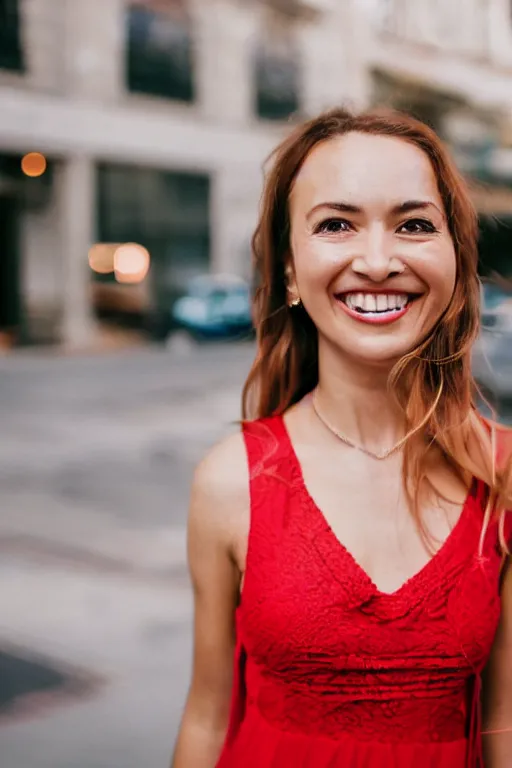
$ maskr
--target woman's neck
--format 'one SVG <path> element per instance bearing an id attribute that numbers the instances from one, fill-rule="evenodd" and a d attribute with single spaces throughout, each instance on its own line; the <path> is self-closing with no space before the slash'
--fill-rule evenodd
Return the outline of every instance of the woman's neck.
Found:
<path id="1" fill-rule="evenodd" d="M 336 360 L 326 360 L 319 356 L 319 381 L 315 397 L 315 402 L 320 412 L 330 424 L 349 439 L 372 450 L 378 451 L 387 449 L 397 442 L 404 436 L 406 429 L 404 416 L 388 389 L 389 366 L 382 365 L 366 366 L 347 361 L 336 355 Z"/>

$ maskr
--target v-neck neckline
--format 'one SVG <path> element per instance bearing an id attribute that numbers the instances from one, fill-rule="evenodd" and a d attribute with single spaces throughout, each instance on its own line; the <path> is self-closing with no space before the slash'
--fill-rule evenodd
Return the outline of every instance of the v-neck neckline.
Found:
<path id="1" fill-rule="evenodd" d="M 457 543 L 467 523 L 476 495 L 476 481 L 472 482 L 461 508 L 458 519 L 441 545 L 427 562 L 391 592 L 380 589 L 366 570 L 336 534 L 324 513 L 313 498 L 305 482 L 301 464 L 295 449 L 283 415 L 277 417 L 290 460 L 289 468 L 293 476 L 295 489 L 299 494 L 307 509 L 309 516 L 308 522 L 313 537 L 324 537 L 323 544 L 329 548 L 329 555 L 327 559 L 335 573 L 344 572 L 339 568 L 340 560 L 350 563 L 358 581 L 367 593 L 387 602 L 400 599 L 410 590 L 425 586 L 431 575 L 440 571 L 442 565 Z M 325 554 L 325 546 L 321 547 Z"/>

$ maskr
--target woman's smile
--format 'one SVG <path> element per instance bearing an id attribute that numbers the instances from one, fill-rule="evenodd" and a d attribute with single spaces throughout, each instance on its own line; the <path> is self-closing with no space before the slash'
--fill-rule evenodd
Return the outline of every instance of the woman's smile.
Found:
<path id="1" fill-rule="evenodd" d="M 334 299 L 343 311 L 358 322 L 381 325 L 393 323 L 403 317 L 408 311 L 414 300 L 418 298 L 418 294 L 409 294 L 390 290 L 373 292 L 363 291 L 353 291 L 335 294 Z"/>

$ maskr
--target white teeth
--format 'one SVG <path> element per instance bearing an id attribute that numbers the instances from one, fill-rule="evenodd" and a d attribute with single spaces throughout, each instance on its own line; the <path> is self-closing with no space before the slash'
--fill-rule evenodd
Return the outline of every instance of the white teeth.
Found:
<path id="1" fill-rule="evenodd" d="M 344 302 L 350 309 L 363 312 L 371 313 L 402 310 L 409 301 L 407 294 L 382 294 L 360 293 L 353 293 L 345 295 Z"/>
<path id="2" fill-rule="evenodd" d="M 394 303 L 391 305 L 400 310 L 404 308 L 409 301 L 409 297 L 405 294 L 401 295 L 388 296 L 388 303 L 390 299 Z"/>
<path id="3" fill-rule="evenodd" d="M 382 294 L 376 295 L 376 307 L 377 311 L 385 311 L 391 308 L 388 302 L 389 296 Z"/>
<path id="4" fill-rule="evenodd" d="M 370 294 L 364 295 L 363 310 L 367 312 L 377 312 L 377 296 Z"/>

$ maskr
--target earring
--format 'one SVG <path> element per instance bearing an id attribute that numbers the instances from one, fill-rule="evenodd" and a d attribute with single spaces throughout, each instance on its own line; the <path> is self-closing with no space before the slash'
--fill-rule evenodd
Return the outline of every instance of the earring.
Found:
<path id="1" fill-rule="evenodd" d="M 300 297 L 297 297 L 289 302 L 288 305 L 291 308 L 297 307 L 301 304 L 301 300 Z"/>

